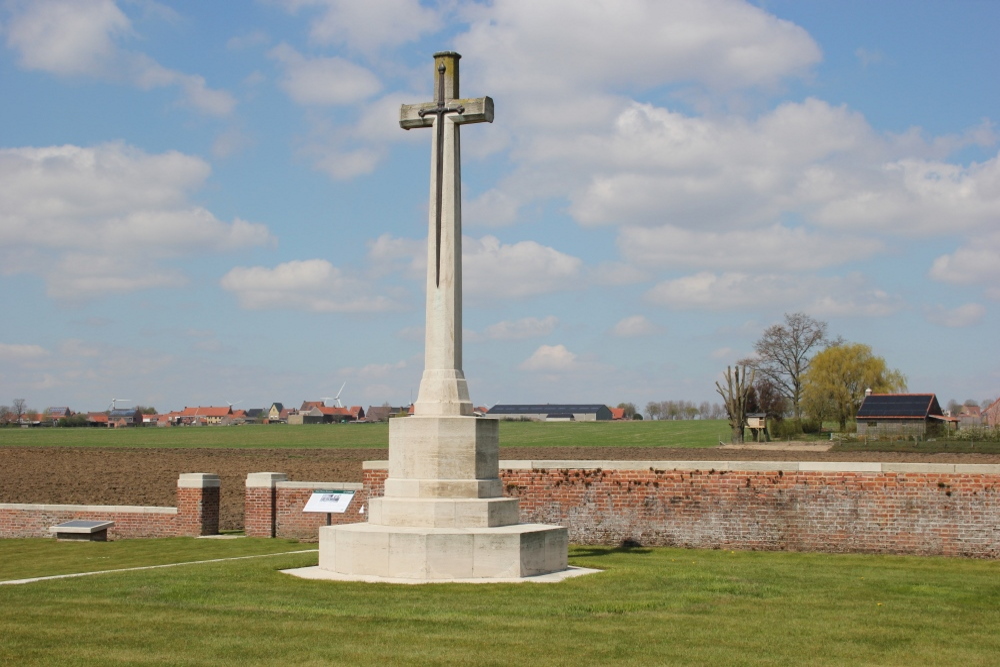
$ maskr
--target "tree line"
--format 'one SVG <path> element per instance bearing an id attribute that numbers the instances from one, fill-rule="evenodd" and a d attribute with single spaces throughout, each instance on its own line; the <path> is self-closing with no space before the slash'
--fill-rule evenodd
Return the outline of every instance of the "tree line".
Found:
<path id="1" fill-rule="evenodd" d="M 658 402 L 652 401 L 647 403 L 645 407 L 645 413 L 648 419 L 659 420 L 721 419 L 726 417 L 726 412 L 722 405 L 705 401 L 697 404 L 693 401 L 679 400 L 667 400 Z"/>
<path id="2" fill-rule="evenodd" d="M 874 354 L 870 346 L 846 341 L 841 337 L 831 338 L 828 333 L 828 325 L 802 312 L 784 315 L 784 322 L 767 328 L 754 345 L 754 354 L 736 362 L 735 370 L 727 366 L 724 385 L 716 381 L 716 390 L 722 396 L 735 441 L 742 442 L 746 415 L 757 412 L 777 420 L 790 416 L 799 424 L 806 415 L 816 421 L 836 421 L 842 431 L 855 416 L 868 388 L 877 394 L 906 391 L 906 378 L 900 371 L 889 368 L 885 360 Z"/>

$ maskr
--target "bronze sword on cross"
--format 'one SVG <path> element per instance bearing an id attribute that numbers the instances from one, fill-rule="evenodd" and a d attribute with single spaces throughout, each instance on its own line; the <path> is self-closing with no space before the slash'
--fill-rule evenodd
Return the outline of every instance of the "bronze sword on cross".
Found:
<path id="1" fill-rule="evenodd" d="M 400 126 L 407 130 L 419 127 L 434 127 L 436 131 L 434 176 L 435 186 L 434 214 L 435 218 L 435 285 L 440 287 L 441 267 L 442 223 L 444 181 L 447 176 L 444 172 L 445 156 L 445 115 L 454 114 L 451 119 L 456 125 L 493 121 L 493 102 L 491 98 L 458 99 L 459 89 L 458 61 L 461 56 L 454 52 L 440 52 L 434 54 L 437 75 L 435 82 L 435 102 L 401 106 Z M 454 169 L 458 169 L 457 158 L 451 161 Z M 461 187 L 456 173 L 455 178 L 455 188 Z M 460 197 L 458 190 L 455 196 Z"/>

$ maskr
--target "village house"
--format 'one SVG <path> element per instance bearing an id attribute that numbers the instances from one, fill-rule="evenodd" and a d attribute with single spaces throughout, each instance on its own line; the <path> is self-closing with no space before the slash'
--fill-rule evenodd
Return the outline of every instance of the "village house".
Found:
<path id="1" fill-rule="evenodd" d="M 198 407 L 185 407 L 178 415 L 176 422 L 184 424 L 195 424 L 218 425 L 225 419 L 232 415 L 232 411 L 231 406 L 218 407 L 212 406 L 200 406 Z"/>
<path id="2" fill-rule="evenodd" d="M 985 424 L 991 427 L 1000 427 L 1000 398 L 999 398 L 982 411 L 982 419 Z"/>
<path id="3" fill-rule="evenodd" d="M 558 421 L 609 421 L 613 419 L 613 412 L 605 404 L 516 404 L 502 405 L 498 404 L 489 409 L 487 413 L 482 416 L 486 418 L 506 420 Z"/>

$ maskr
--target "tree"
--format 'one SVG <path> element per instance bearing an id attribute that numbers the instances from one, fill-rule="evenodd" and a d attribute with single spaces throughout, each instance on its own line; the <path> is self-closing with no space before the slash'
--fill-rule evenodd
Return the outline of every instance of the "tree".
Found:
<path id="1" fill-rule="evenodd" d="M 17 398 L 13 400 L 11 410 L 14 416 L 14 422 L 19 424 L 27 411 L 26 404 L 26 399 L 22 398 Z"/>
<path id="2" fill-rule="evenodd" d="M 753 388 L 753 397 L 756 403 L 755 407 L 751 411 L 764 413 L 768 419 L 781 419 L 787 411 L 787 400 L 781 393 L 776 385 L 767 377 L 758 377 L 754 383 Z"/>
<path id="3" fill-rule="evenodd" d="M 637 412 L 635 404 L 630 402 L 622 402 L 624 403 L 619 403 L 616 407 L 624 410 L 623 417 L 628 420 L 633 419 Z"/>
<path id="4" fill-rule="evenodd" d="M 888 393 L 902 391 L 906 389 L 906 377 L 897 370 L 889 369 L 884 359 L 873 354 L 870 346 L 862 344 L 838 343 L 814 355 L 809 369 L 803 377 L 802 406 L 813 418 L 837 420 L 842 432 L 846 427 L 847 421 L 854 419 L 868 388 L 877 393 Z"/>
<path id="5" fill-rule="evenodd" d="M 747 406 L 747 400 L 754 381 L 755 371 L 744 366 L 741 373 L 741 366 L 737 365 L 734 373 L 731 367 L 727 367 L 725 378 L 727 383 L 725 390 L 717 380 L 715 384 L 717 391 L 723 398 L 732 433 L 731 441 L 735 443 L 742 443 L 744 439 L 744 426 L 746 422 Z"/>
<path id="6" fill-rule="evenodd" d="M 767 328 L 754 346 L 755 356 L 738 361 L 738 365 L 747 366 L 755 370 L 758 375 L 771 381 L 782 396 L 788 399 L 795 417 L 801 417 L 802 378 L 809 368 L 811 351 L 817 347 L 827 344 L 827 323 L 816 320 L 804 313 L 786 314 L 784 324 L 777 324 Z"/>
<path id="7" fill-rule="evenodd" d="M 646 409 L 646 413 L 651 420 L 655 420 L 660 419 L 662 410 L 661 408 L 661 404 L 652 400 L 651 402 L 647 403 Z"/>

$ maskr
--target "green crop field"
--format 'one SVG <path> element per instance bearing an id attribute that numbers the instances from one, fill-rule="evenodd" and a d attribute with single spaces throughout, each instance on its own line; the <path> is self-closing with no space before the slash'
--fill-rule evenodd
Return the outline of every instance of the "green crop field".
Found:
<path id="1" fill-rule="evenodd" d="M 0 446 L 176 448 L 375 448 L 388 446 L 388 424 L 211 426 L 159 428 L 152 427 L 119 429 L 68 428 L 0 429 Z M 500 422 L 501 447 L 708 447 L 717 445 L 721 437 L 728 438 L 728 426 L 725 420 L 589 422 Z"/>
<path id="2" fill-rule="evenodd" d="M 292 554 L 0 586 L 0 664 L 23 665 L 273 665 L 693 665 L 995 665 L 1000 654 L 1000 582 L 996 562 L 938 558 L 590 547 L 573 547 L 570 563 L 605 571 L 555 584 L 420 585 L 416 586 L 307 581 L 282 574 L 279 569 L 315 565 L 316 553 Z M 116 566 L 197 560 L 221 550 L 232 556 L 261 554 L 265 544 L 288 550 L 306 547 L 273 540 L 236 539 L 223 546 L 205 546 L 202 539 L 73 544 L 44 540 L 0 540 L 0 577 L 72 571 L 101 558 Z"/>

